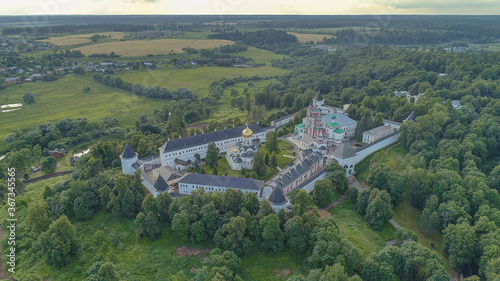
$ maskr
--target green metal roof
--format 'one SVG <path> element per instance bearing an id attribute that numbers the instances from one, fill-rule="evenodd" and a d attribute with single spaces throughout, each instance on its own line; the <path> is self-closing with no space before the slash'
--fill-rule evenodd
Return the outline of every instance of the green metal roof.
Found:
<path id="1" fill-rule="evenodd" d="M 341 124 L 334 122 L 329 122 L 328 121 L 327 126 L 332 127 L 336 127 L 341 126 Z"/>
<path id="2" fill-rule="evenodd" d="M 302 123 L 294 126 L 297 128 L 305 128 L 305 124 L 304 123 Z"/>
<path id="3" fill-rule="evenodd" d="M 336 115 L 332 115 L 331 119 L 332 117 L 332 119 L 336 119 Z"/>
<path id="4" fill-rule="evenodd" d="M 343 134 L 344 132 L 345 131 L 339 128 L 336 128 L 334 131 L 334 133 Z"/>

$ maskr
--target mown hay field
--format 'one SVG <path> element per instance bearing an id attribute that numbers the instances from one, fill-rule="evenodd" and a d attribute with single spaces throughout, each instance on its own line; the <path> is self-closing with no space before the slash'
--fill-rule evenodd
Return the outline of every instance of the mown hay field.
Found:
<path id="1" fill-rule="evenodd" d="M 156 55 L 174 53 L 181 53 L 183 48 L 190 47 L 190 48 L 199 49 L 214 48 L 223 45 L 233 44 L 233 41 L 225 40 L 212 40 L 190 39 L 159 39 L 157 40 L 149 40 L 127 41 L 111 42 L 89 45 L 77 48 L 75 49 L 80 51 L 85 55 L 109 53 L 114 52 L 119 55 L 124 56 L 145 56 L 151 54 Z"/>
<path id="2" fill-rule="evenodd" d="M 326 38 L 330 38 L 334 37 L 332 35 L 320 34 L 304 34 L 300 33 L 288 32 L 290 34 L 296 36 L 299 42 L 304 43 L 312 41 L 316 43 L 321 42 L 326 36 Z"/>
<path id="3" fill-rule="evenodd" d="M 48 42 L 55 45 L 68 46 L 72 45 L 83 44 L 91 42 L 91 37 L 96 34 L 108 36 L 111 36 L 111 39 L 121 39 L 126 34 L 122 32 L 105 32 L 103 33 L 97 33 L 79 34 L 63 36 L 53 37 L 44 40 L 40 40 L 38 41 Z"/>

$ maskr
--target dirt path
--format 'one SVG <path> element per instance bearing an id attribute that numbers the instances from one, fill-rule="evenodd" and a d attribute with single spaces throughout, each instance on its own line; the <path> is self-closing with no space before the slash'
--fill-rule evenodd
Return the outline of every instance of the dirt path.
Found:
<path id="1" fill-rule="evenodd" d="M 6 273 L 4 268 L 2 259 L 1 258 L 1 242 L 0 244 L 0 280 L 4 280 L 5 279 L 15 281 L 15 279 L 11 277 Z M 2 227 L 0 225 L 0 241 L 3 240 L 4 232 Z"/>

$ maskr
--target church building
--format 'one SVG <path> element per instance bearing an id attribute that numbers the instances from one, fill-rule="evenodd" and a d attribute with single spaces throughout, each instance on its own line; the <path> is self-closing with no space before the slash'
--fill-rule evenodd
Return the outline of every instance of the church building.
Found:
<path id="1" fill-rule="evenodd" d="M 322 146 L 326 147 L 339 145 L 343 139 L 354 136 L 357 121 L 350 118 L 342 111 L 330 106 L 324 105 L 324 100 L 319 90 L 312 102 L 307 109 L 307 114 L 302 123 L 295 126 L 294 137 L 301 140 L 304 136 L 309 136 L 303 139 L 305 142 L 304 147 L 311 148 L 311 144 L 313 144 L 318 148 Z"/>
<path id="2" fill-rule="evenodd" d="M 227 151 L 226 158 L 232 170 L 252 169 L 253 165 L 253 158 L 255 154 L 259 149 L 259 145 L 257 141 L 253 141 L 253 132 L 248 126 L 242 133 L 242 141 L 237 142 L 235 147 L 228 147 Z"/>
<path id="3" fill-rule="evenodd" d="M 252 142 L 265 142 L 267 130 L 263 128 L 257 123 L 246 126 L 241 126 L 213 132 L 201 134 L 189 137 L 172 140 L 169 140 L 159 148 L 161 166 L 169 166 L 176 170 L 182 170 L 186 169 L 188 165 L 196 160 L 199 161 L 207 156 L 206 155 L 209 143 L 214 142 L 220 153 L 227 152 L 229 147 L 233 147 L 244 140 L 242 133 L 247 128 L 251 132 L 246 142 L 254 143 Z"/>

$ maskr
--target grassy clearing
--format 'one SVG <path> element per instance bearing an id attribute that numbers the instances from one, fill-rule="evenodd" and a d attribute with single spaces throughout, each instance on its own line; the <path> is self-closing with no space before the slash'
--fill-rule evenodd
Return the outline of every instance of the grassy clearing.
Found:
<path id="1" fill-rule="evenodd" d="M 155 40 L 148 40 L 126 41 L 111 42 L 89 45 L 77 48 L 79 50 L 84 54 L 87 55 L 99 53 L 105 53 L 109 54 L 113 51 L 117 54 L 123 56 L 145 56 L 149 54 L 159 55 L 157 54 L 180 53 L 185 52 L 181 49 L 188 47 L 199 49 L 213 48 L 222 45 L 234 44 L 234 41 L 224 40 L 211 40 L 189 39 L 157 39 Z"/>
<path id="2" fill-rule="evenodd" d="M 100 32 L 98 33 L 79 34 L 69 35 L 63 36 L 51 37 L 48 39 L 40 40 L 38 41 L 48 42 L 55 45 L 60 45 L 65 46 L 81 44 L 90 43 L 91 41 L 91 36 L 98 34 L 102 35 L 109 36 L 111 35 L 111 39 L 119 40 L 120 39 L 126 34 L 122 32 L 106 32 L 102 33 Z"/>
<path id="3" fill-rule="evenodd" d="M 241 76 L 251 77 L 257 75 L 263 77 L 281 75 L 289 71 L 269 66 L 262 66 L 264 67 L 252 68 L 211 67 L 201 67 L 189 69 L 178 69 L 173 67 L 152 71 L 128 71 L 117 74 L 117 76 L 128 82 L 151 86 L 162 86 L 171 89 L 184 87 L 195 91 L 202 97 L 208 95 L 209 84 L 215 80 L 226 78 L 230 79 Z"/>
<path id="4" fill-rule="evenodd" d="M 238 171 L 232 170 L 225 156 L 222 156 L 217 162 L 217 175 L 224 176 L 227 169 L 228 175 L 228 176 L 235 177 L 244 177 L 242 173 L 242 171 Z M 200 170 L 201 169 L 205 170 L 206 174 L 208 174 L 212 175 L 212 168 L 207 164 L 200 166 Z M 251 171 L 245 169 L 245 172 L 250 173 Z"/>
<path id="5" fill-rule="evenodd" d="M 266 63 L 264 64 L 269 65 L 271 64 L 271 60 L 278 59 L 287 58 L 288 56 L 287 55 L 277 54 L 271 51 L 266 50 L 257 48 L 255 47 L 247 47 L 249 48 L 245 51 L 232 54 L 232 55 L 237 56 L 242 56 L 246 58 L 252 58 L 252 60 L 256 63 Z"/>
<path id="6" fill-rule="evenodd" d="M 384 163 L 391 167 L 391 168 L 396 169 L 396 157 L 403 157 L 409 152 L 402 143 L 391 148 L 384 159 Z M 374 153 L 367 157 L 355 166 L 355 170 L 359 170 L 367 164 L 369 164 L 374 155 L 380 151 L 386 151 L 390 147 L 386 147 Z M 370 172 L 370 166 L 357 175 L 356 173 L 356 178 L 361 184 L 366 183 L 366 179 L 367 179 Z"/>
<path id="7" fill-rule="evenodd" d="M 429 247 L 429 243 L 435 243 L 434 248 L 431 248 L 432 250 L 442 257 L 449 272 L 452 272 L 452 267 L 447 257 L 443 252 L 442 247 L 442 234 L 438 232 L 432 233 L 427 233 L 422 230 L 420 224 L 420 219 L 421 211 L 413 207 L 405 200 L 393 209 L 394 214 L 393 219 L 400 225 L 415 232 L 419 238 L 419 242 L 425 247 Z"/>
<path id="8" fill-rule="evenodd" d="M 315 43 L 321 42 L 326 36 L 326 38 L 330 38 L 334 37 L 332 35 L 320 34 L 307 34 L 303 33 L 287 32 L 290 34 L 296 36 L 298 40 L 300 43 L 304 43 L 312 41 Z"/>
<path id="9" fill-rule="evenodd" d="M 89 76 L 67 76 L 59 80 L 48 82 L 40 82 L 25 84 L 21 87 L 17 86 L 0 91 L 0 103 L 2 104 L 22 102 L 23 94 L 27 92 L 33 93 L 35 97 L 35 103 L 23 106 L 23 109 L 5 113 L 0 113 L 0 139 L 2 140 L 14 130 L 28 127 L 32 128 L 44 123 L 53 122 L 66 118 L 86 118 L 93 121 L 99 120 L 107 115 L 118 118 L 122 125 L 132 125 L 140 114 L 145 113 L 151 114 L 154 109 L 160 109 L 167 104 L 167 101 L 138 96 L 126 91 L 106 86 L 94 81 Z M 88 85 L 91 89 L 89 93 L 84 93 L 82 89 Z"/>
<path id="10" fill-rule="evenodd" d="M 360 250 L 365 259 L 370 253 L 375 252 L 385 247 L 388 240 L 394 239 L 396 230 L 388 221 L 382 230 L 378 232 L 372 229 L 363 219 L 356 210 L 354 204 L 349 200 L 345 200 L 340 203 L 331 209 L 329 211 L 337 224 L 340 230 L 341 235 L 351 242 L 356 247 Z"/>
<path id="11" fill-rule="evenodd" d="M 248 88 L 250 97 L 251 100 L 255 100 L 255 94 L 263 91 L 266 86 L 277 79 L 272 79 L 263 81 L 253 82 L 255 86 L 249 87 L 247 82 L 236 83 L 234 86 L 226 88 L 224 91 L 224 97 L 220 100 L 221 104 L 216 112 L 215 111 L 211 117 L 200 122 L 204 122 L 219 121 L 230 118 L 238 118 L 242 120 L 248 120 L 248 112 L 244 110 L 242 112 L 239 108 L 231 106 L 231 99 L 233 98 L 230 93 L 231 89 L 235 89 L 239 92 L 239 96 L 243 97 L 244 88 Z M 277 109 L 267 110 L 264 113 L 266 118 L 280 110 L 281 109 L 275 108 Z M 260 70 L 264 67 L 259 67 Z M 206 91 L 208 95 L 208 88 Z"/>
<path id="12" fill-rule="evenodd" d="M 295 159 L 289 157 L 285 157 L 284 155 L 288 155 L 293 156 L 292 153 L 293 155 L 294 150 L 292 145 L 284 141 L 280 140 L 278 145 L 279 149 L 279 152 L 277 153 L 278 159 L 278 166 L 283 169 L 284 168 L 291 162 Z M 264 155 L 268 152 L 265 146 L 262 146 L 261 149 L 264 153 Z M 268 156 L 271 157 L 271 155 Z"/>
<path id="13" fill-rule="evenodd" d="M 86 276 L 86 271 L 94 261 L 99 260 L 111 261 L 116 265 L 121 277 L 127 280 L 191 280 L 195 274 L 188 273 L 191 267 L 201 268 L 202 260 L 195 257 L 175 257 L 175 249 L 184 246 L 211 249 L 215 247 L 213 240 L 195 244 L 188 241 L 183 241 L 166 226 L 162 227 L 163 232 L 160 238 L 154 241 L 147 239 L 136 240 L 134 230 L 133 219 L 127 219 L 117 218 L 110 213 L 99 212 L 91 220 L 85 221 L 70 220 L 77 229 L 77 234 L 80 240 L 79 250 L 68 266 L 58 269 L 46 265 L 44 257 L 39 254 L 32 254 L 24 249 L 16 253 L 16 273 L 14 277 L 18 280 L 22 280 L 31 273 L 36 273 L 45 279 L 56 280 L 83 280 Z M 276 254 L 263 253 L 259 247 L 254 247 L 246 259 L 242 261 L 241 270 L 237 273 L 246 280 L 276 280 L 273 270 L 292 269 L 291 276 L 295 274 L 305 274 L 307 271 L 302 263 L 302 259 L 290 250 L 283 250 Z M 25 193 L 17 198 L 18 205 L 15 213 L 21 222 L 27 214 L 27 204 L 43 201 L 42 196 L 45 185 L 53 186 L 55 184 L 69 179 L 71 175 L 41 181 L 27 186 Z M 0 211 L 0 220 L 5 221 L 7 213 L 6 205 Z M 7 252 L 4 251 L 2 257 L 5 265 Z M 112 172 L 119 173 L 119 169 Z"/>

